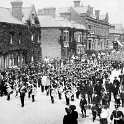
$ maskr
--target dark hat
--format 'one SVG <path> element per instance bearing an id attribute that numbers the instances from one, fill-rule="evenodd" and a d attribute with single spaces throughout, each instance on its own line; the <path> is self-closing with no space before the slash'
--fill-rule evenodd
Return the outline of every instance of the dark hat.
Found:
<path id="1" fill-rule="evenodd" d="M 68 114 L 69 113 L 71 112 L 71 109 L 66 107 L 65 110 Z"/>
<path id="2" fill-rule="evenodd" d="M 71 105 L 68 107 L 72 110 L 75 110 L 76 108 L 76 106 L 75 105 Z"/>
<path id="3" fill-rule="evenodd" d="M 119 106 L 116 102 L 115 104 L 115 108 L 119 108 Z"/>

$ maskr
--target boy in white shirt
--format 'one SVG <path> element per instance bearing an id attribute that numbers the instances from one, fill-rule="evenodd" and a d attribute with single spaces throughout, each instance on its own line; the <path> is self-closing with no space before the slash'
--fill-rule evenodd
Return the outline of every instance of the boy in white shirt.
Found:
<path id="1" fill-rule="evenodd" d="M 106 105 L 104 105 L 101 112 L 100 117 L 100 124 L 108 124 L 109 111 L 110 110 L 108 110 Z"/>

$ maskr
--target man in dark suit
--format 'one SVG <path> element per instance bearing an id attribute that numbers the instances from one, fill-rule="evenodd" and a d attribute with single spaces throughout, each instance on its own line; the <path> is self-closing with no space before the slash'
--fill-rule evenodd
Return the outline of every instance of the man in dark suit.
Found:
<path id="1" fill-rule="evenodd" d="M 118 107 L 119 107 L 116 103 L 115 106 L 115 111 L 114 109 L 110 117 L 111 122 L 114 118 L 114 124 L 123 124 L 122 118 L 124 117 L 123 112 L 121 110 L 120 111 Z"/>
<path id="2" fill-rule="evenodd" d="M 74 105 L 70 105 L 70 107 L 69 107 L 71 110 L 71 124 L 78 124 L 78 119 L 77 121 L 78 117 L 78 112 L 74 110 L 76 110 L 76 106 Z"/>
<path id="3" fill-rule="evenodd" d="M 64 115 L 63 122 L 63 124 L 71 124 L 71 109 L 69 108 L 65 108 L 65 110 L 67 114 L 68 115 Z"/>
<path id="4" fill-rule="evenodd" d="M 26 88 L 24 84 L 20 87 L 20 94 L 21 106 L 24 107 L 24 101 L 26 90 Z"/>

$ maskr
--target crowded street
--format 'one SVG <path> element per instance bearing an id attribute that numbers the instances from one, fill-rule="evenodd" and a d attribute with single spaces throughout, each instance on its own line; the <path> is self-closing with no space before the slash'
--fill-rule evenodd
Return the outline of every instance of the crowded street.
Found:
<path id="1" fill-rule="evenodd" d="M 1 0 L 0 3 L 1 7 L 0 8 L 0 124 L 124 124 L 124 21 L 122 13 L 124 8 L 122 0 L 107 0 L 107 2 L 104 0 L 46 0 L 48 1 L 40 0 Z"/>
<path id="2" fill-rule="evenodd" d="M 63 90 L 61 95 L 61 99 L 59 99 L 59 97 L 56 92 L 53 96 L 54 101 L 52 102 L 51 96 L 53 95 L 51 93 L 50 97 L 47 91 L 42 89 L 42 85 L 45 85 L 45 83 L 43 83 L 43 76 L 42 74 L 41 82 L 42 82 L 39 86 L 39 84 L 35 82 L 34 84 L 37 85 L 35 96 L 35 100 L 33 103 L 32 98 L 29 98 L 29 91 L 27 90 L 25 94 L 25 102 L 24 106 L 21 106 L 20 97 L 19 93 L 17 96 L 16 91 L 15 89 L 14 89 L 10 96 L 9 100 L 8 97 L 8 96 L 9 95 L 0 97 L 0 108 L 1 112 L 0 115 L 0 119 L 2 124 L 41 124 L 39 123 L 46 124 L 62 124 L 63 122 L 63 118 L 65 114 L 65 108 L 69 107 L 70 105 L 74 105 L 76 106 L 76 110 L 78 113 L 78 123 L 81 124 L 81 123 L 85 124 L 89 123 L 90 124 L 98 124 L 100 120 L 99 116 L 98 118 L 97 116 L 94 122 L 93 121 L 92 109 L 90 108 L 88 108 L 86 109 L 87 113 L 85 118 L 82 117 L 82 115 L 80 105 L 80 99 L 85 96 L 86 97 L 87 101 L 88 99 L 86 94 L 83 94 L 84 96 L 80 95 L 79 94 L 79 98 L 77 98 L 75 93 L 73 94 L 74 96 L 74 100 L 71 100 L 71 96 L 69 99 L 70 99 L 70 103 L 68 105 L 65 97 L 65 91 Z M 115 77 L 117 76 L 118 77 L 117 79 L 119 80 L 119 75 L 121 75 L 121 71 L 123 71 L 123 69 L 116 69 L 116 68 L 112 70 L 111 75 L 109 75 L 110 82 L 113 82 Z M 110 103 L 109 109 L 109 113 L 108 122 L 110 122 L 110 116 L 112 112 L 115 108 L 115 101 L 113 95 L 111 94 L 112 97 Z M 54 81 L 51 85 L 54 87 L 52 89 L 56 90 L 59 85 L 57 87 L 53 84 L 57 84 Z M 124 108 L 120 107 L 122 106 L 120 105 L 119 109 L 124 112 Z M 50 82 L 47 80 L 46 80 L 47 81 L 46 83 Z M 92 102 L 90 104 L 92 107 Z M 44 74 L 46 75 L 44 71 L 43 74 Z M 47 65 L 49 65 L 48 62 Z M 34 68 L 34 66 L 31 67 Z M 42 72 L 44 70 L 43 68 Z"/>

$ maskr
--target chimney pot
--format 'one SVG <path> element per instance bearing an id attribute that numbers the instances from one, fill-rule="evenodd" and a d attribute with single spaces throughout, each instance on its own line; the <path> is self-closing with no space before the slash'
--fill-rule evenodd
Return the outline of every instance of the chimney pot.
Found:
<path id="1" fill-rule="evenodd" d="M 79 0 L 75 0 L 74 3 L 74 7 L 80 7 L 80 5 L 81 1 Z"/>
<path id="2" fill-rule="evenodd" d="M 88 16 L 92 16 L 93 14 L 93 6 L 92 8 L 89 4 L 88 7 L 87 12 Z"/>
<path id="3" fill-rule="evenodd" d="M 105 21 L 108 22 L 109 20 L 109 16 L 107 12 L 106 14 Z"/>
<path id="4" fill-rule="evenodd" d="M 99 19 L 100 14 L 100 10 L 95 10 L 95 13 L 96 19 Z"/>
<path id="5" fill-rule="evenodd" d="M 56 8 L 52 7 L 50 8 L 45 8 L 38 11 L 38 14 L 41 15 L 46 15 L 54 17 L 56 16 Z"/>

